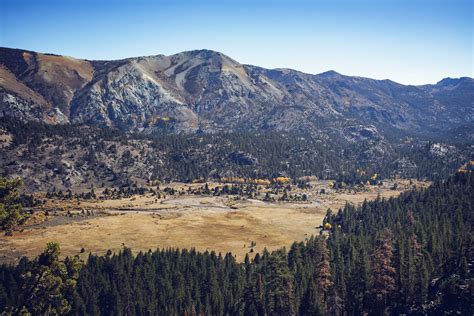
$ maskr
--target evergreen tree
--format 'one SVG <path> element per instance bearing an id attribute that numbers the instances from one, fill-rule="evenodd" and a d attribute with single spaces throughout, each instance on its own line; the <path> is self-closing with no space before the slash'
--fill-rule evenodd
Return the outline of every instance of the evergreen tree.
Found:
<path id="1" fill-rule="evenodd" d="M 266 298 L 266 310 L 269 315 L 295 315 L 295 305 L 293 289 L 293 279 L 288 267 L 286 256 L 286 253 L 282 251 L 277 251 L 270 256 L 267 269 L 266 282 L 265 288 L 267 293 Z"/>
<path id="2" fill-rule="evenodd" d="M 60 252 L 58 243 L 49 243 L 46 249 L 36 260 L 32 262 L 31 267 L 22 276 L 23 282 L 22 291 L 24 295 L 21 304 L 21 310 L 28 311 L 40 315 L 62 315 L 68 313 L 71 308 L 70 302 L 76 285 L 76 281 L 79 276 L 79 272 L 81 268 L 81 264 L 78 258 L 67 258 L 64 262 L 59 259 Z"/>
<path id="3" fill-rule="evenodd" d="M 14 229 L 18 226 L 25 222 L 29 215 L 23 211 L 22 206 L 19 202 L 19 190 L 22 185 L 22 180 L 18 178 L 19 179 L 11 179 L 0 177 L 0 228 L 4 231 L 6 235 L 11 235 Z"/>
<path id="4" fill-rule="evenodd" d="M 393 254 L 391 242 L 392 235 L 389 229 L 385 229 L 379 238 L 372 257 L 372 273 L 373 277 L 372 284 L 372 294 L 375 304 L 375 310 L 379 312 L 384 312 L 389 305 L 389 300 L 395 289 L 395 269 L 392 265 L 392 260 Z"/>

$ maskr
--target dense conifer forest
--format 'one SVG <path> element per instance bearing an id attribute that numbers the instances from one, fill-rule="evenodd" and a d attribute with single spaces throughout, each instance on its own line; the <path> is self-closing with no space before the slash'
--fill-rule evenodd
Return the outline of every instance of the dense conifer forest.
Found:
<path id="1" fill-rule="evenodd" d="M 324 222 L 331 229 L 301 242 L 296 242 L 288 249 L 259 253 L 251 260 L 248 256 L 243 263 L 236 262 L 232 254 L 201 253 L 194 250 L 164 249 L 133 254 L 131 249 L 125 248 L 119 253 L 109 253 L 103 256 L 90 255 L 86 262 L 81 262 L 78 257 L 61 259 L 59 245 L 53 243 L 48 245 L 44 253 L 34 260 L 24 258 L 16 265 L 0 265 L 0 307 L 6 314 L 23 315 L 53 315 L 57 314 L 80 315 L 314 315 L 410 314 L 414 315 L 471 314 L 474 309 L 472 298 L 474 257 L 473 239 L 474 175 L 470 173 L 458 173 L 445 180 L 441 180 L 424 190 L 407 192 L 396 198 L 366 202 L 361 207 L 345 206 L 342 210 L 328 212 Z"/>

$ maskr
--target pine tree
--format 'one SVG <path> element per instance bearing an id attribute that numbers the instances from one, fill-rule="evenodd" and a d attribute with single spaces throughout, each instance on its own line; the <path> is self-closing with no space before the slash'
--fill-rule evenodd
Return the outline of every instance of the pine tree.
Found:
<path id="1" fill-rule="evenodd" d="M 4 231 L 6 235 L 11 235 L 14 229 L 18 226 L 24 223 L 28 217 L 28 214 L 23 211 L 22 205 L 18 202 L 19 190 L 23 183 L 21 179 L 9 179 L 0 177 L 0 228 Z"/>
<path id="2" fill-rule="evenodd" d="M 314 272 L 313 277 L 318 295 L 319 302 L 318 302 L 321 306 L 326 307 L 327 300 L 329 291 L 333 284 L 331 274 L 331 269 L 329 259 L 329 251 L 327 247 L 326 240 L 322 237 L 318 237 L 315 241 L 315 245 Z"/>
<path id="3" fill-rule="evenodd" d="M 365 248 L 366 247 L 362 245 L 357 256 L 355 267 L 351 275 L 350 280 L 348 287 L 348 297 L 351 298 L 347 301 L 350 312 L 355 315 L 359 315 L 364 314 L 364 307 L 366 304 L 366 299 L 368 291 L 369 285 L 369 262 L 367 254 Z"/>
<path id="4" fill-rule="evenodd" d="M 23 290 L 25 294 L 23 304 L 27 310 L 35 314 L 60 315 L 66 314 L 71 309 L 70 300 L 75 287 L 81 265 L 78 258 L 69 259 L 65 262 L 59 260 L 60 251 L 57 243 L 49 243 L 46 249 L 33 263 L 31 269 L 22 275 L 24 281 Z"/>
<path id="5" fill-rule="evenodd" d="M 325 310 L 321 303 L 320 304 L 321 299 L 319 297 L 314 280 L 312 280 L 308 286 L 306 292 L 302 298 L 299 310 L 299 314 L 303 316 L 314 316 L 325 315 Z"/>
<path id="6" fill-rule="evenodd" d="M 344 304 L 343 299 L 339 297 L 337 292 L 334 286 L 333 286 L 330 292 L 327 302 L 328 308 L 327 307 L 328 313 L 328 315 L 334 316 L 338 316 L 343 315 L 344 308 Z"/>
<path id="7" fill-rule="evenodd" d="M 266 278 L 266 310 L 269 315 L 295 315 L 295 305 L 293 289 L 293 279 L 288 267 L 286 255 L 283 251 L 277 251 L 272 254 L 269 259 L 267 271 L 268 275 Z"/>
<path id="8" fill-rule="evenodd" d="M 373 278 L 372 285 L 372 293 L 375 303 L 375 307 L 378 312 L 384 312 L 388 306 L 388 302 L 395 289 L 396 282 L 395 281 L 395 269 L 392 265 L 392 258 L 393 256 L 391 240 L 391 230 L 385 229 L 377 242 L 372 258 L 372 274 Z"/>

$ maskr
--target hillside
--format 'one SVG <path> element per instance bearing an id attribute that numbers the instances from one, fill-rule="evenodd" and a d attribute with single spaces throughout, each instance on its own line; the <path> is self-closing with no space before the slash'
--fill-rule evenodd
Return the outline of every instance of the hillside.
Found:
<path id="1" fill-rule="evenodd" d="M 222 53 L 206 50 L 190 51 L 168 56 L 161 55 L 110 61 L 91 61 L 0 47 L 0 97 L 1 175 L 25 178 L 27 190 L 63 189 L 94 185 L 121 185 L 134 181 L 143 182 L 151 179 L 187 181 L 203 178 L 219 178 L 223 176 L 257 178 L 314 176 L 353 183 L 367 181 L 374 173 L 386 178 L 396 176 L 435 179 L 446 176 L 474 157 L 474 105 L 474 82 L 472 78 L 444 79 L 435 85 L 407 86 L 390 81 L 345 76 L 333 71 L 312 75 L 289 69 L 270 69 L 241 64 Z"/>
<path id="2" fill-rule="evenodd" d="M 316 75 L 307 74 L 289 69 L 269 69 L 242 64 L 221 53 L 207 50 L 188 51 L 169 56 L 159 55 L 112 61 L 92 61 L 6 48 L 0 48 L 0 112 L 2 116 L 51 123 L 84 123 L 136 131 L 185 133 L 254 130 L 301 131 L 325 135 L 340 134 L 347 129 L 357 137 L 388 137 L 394 134 L 431 136 L 435 135 L 443 137 L 447 132 L 460 126 L 473 124 L 474 80 L 470 78 L 444 79 L 435 85 L 407 86 L 390 81 L 347 76 L 331 71 Z"/>
<path id="3" fill-rule="evenodd" d="M 5 176 L 23 178 L 28 191 L 47 191 L 54 188 L 61 190 L 109 186 L 128 186 L 136 182 L 143 184 L 150 180 L 190 182 L 197 179 L 219 179 L 223 177 L 236 177 L 269 179 L 280 176 L 288 176 L 295 180 L 302 176 L 315 176 L 321 179 L 330 179 L 351 184 L 364 183 L 377 173 L 379 178 L 402 177 L 406 178 L 435 179 L 446 177 L 474 157 L 474 147 L 469 144 L 426 141 L 411 139 L 390 142 L 383 138 L 357 137 L 351 129 L 344 130 L 349 137 L 318 135 L 309 135 L 303 132 L 264 131 L 181 135 L 151 135 L 140 133 L 127 133 L 117 128 L 101 128 L 84 125 L 51 125 L 32 122 L 24 123 L 10 119 L 0 119 L 0 173 Z"/>

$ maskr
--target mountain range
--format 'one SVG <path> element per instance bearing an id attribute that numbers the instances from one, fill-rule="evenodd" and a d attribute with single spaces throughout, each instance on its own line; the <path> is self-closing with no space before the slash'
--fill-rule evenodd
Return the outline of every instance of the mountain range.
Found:
<path id="1" fill-rule="evenodd" d="M 456 79 L 446 78 L 437 83 L 418 86 L 404 85 L 388 80 L 380 80 L 342 75 L 334 71 L 313 75 L 289 69 L 269 69 L 242 64 L 221 53 L 209 50 L 188 51 L 168 56 L 160 55 L 109 61 L 93 61 L 16 49 L 0 48 L 0 115 L 27 121 L 33 120 L 51 124 L 78 123 L 115 127 L 133 131 L 184 133 L 253 130 L 302 131 L 317 133 L 343 132 L 346 138 L 377 137 L 378 133 L 395 132 L 410 135 L 444 135 L 450 130 L 465 132 L 465 138 L 474 122 L 474 79 L 466 77 Z"/>

